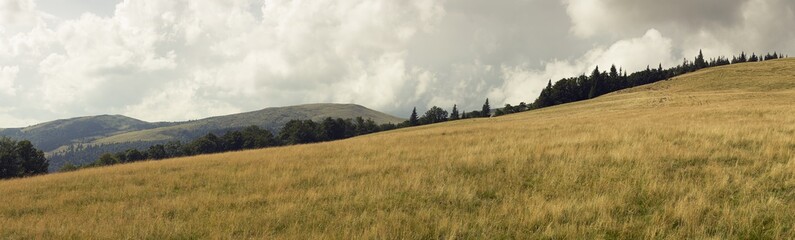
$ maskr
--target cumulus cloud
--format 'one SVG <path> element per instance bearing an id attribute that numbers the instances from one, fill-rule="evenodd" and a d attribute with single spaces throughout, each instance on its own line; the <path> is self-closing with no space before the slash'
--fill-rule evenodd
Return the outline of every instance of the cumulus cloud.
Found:
<path id="1" fill-rule="evenodd" d="M 756 51 L 787 50 L 795 49 L 795 44 L 791 40 L 795 33 L 785 30 L 795 28 L 795 2 L 787 0 L 704 0 L 700 1 L 680 0 L 665 1 L 643 0 L 563 0 L 572 22 L 571 31 L 577 36 L 583 38 L 600 37 L 610 37 L 614 39 L 621 39 L 652 28 L 665 32 L 678 42 L 674 43 L 688 56 L 698 52 L 701 48 L 713 55 L 726 55 L 735 54 L 740 51 Z"/>
<path id="2" fill-rule="evenodd" d="M 562 79 L 588 73 L 598 66 L 603 71 L 607 70 L 612 64 L 627 71 L 633 72 L 644 69 L 650 65 L 662 64 L 666 66 L 672 66 L 676 64 L 676 60 L 671 39 L 664 37 L 657 29 L 650 29 L 642 36 L 618 41 L 608 47 L 596 47 L 575 60 L 555 60 L 545 63 L 544 69 L 537 70 L 529 67 L 518 66 L 510 67 L 503 67 L 501 70 L 505 83 L 499 92 L 492 94 L 495 98 L 508 103 L 517 103 L 528 99 L 528 93 L 532 96 L 538 96 L 549 80 L 553 82 Z"/>
<path id="3" fill-rule="evenodd" d="M 6 32 L 17 33 L 26 31 L 34 27 L 46 24 L 45 21 L 54 19 L 54 16 L 38 11 L 36 3 L 34 0 L 0 0 L 0 33 Z"/>
<path id="4" fill-rule="evenodd" d="M 0 3 L 0 24 L 5 26 L 19 24 L 27 24 L 36 21 L 38 16 L 37 16 L 35 4 L 32 0 L 2 0 Z"/>
<path id="5" fill-rule="evenodd" d="M 345 102 L 364 103 L 371 107 L 390 110 L 413 103 L 402 97 L 414 95 L 425 82 L 433 81 L 433 75 L 419 66 L 407 66 L 406 46 L 416 34 L 432 31 L 436 23 L 445 13 L 439 1 L 417 0 L 396 2 L 353 0 L 332 2 L 275 0 L 266 2 L 246 0 L 226 1 L 175 1 L 127 0 L 118 5 L 112 17 L 84 14 L 78 19 L 65 21 L 52 28 L 42 27 L 4 39 L 7 43 L 6 61 L 28 61 L 36 66 L 25 75 L 30 77 L 29 89 L 42 92 L 39 108 L 59 115 L 119 112 L 150 120 L 181 120 L 258 109 L 263 107 L 316 102 Z"/>
<path id="6" fill-rule="evenodd" d="M 793 39 L 793 2 L 785 0 L 724 0 L 686 1 L 616 0 L 506 1 L 370 0 L 308 1 L 288 0 L 219 0 L 189 1 L 121 0 L 111 12 L 84 12 L 74 9 L 61 13 L 46 13 L 36 7 L 38 3 L 55 12 L 60 1 L 0 0 L 0 66 L 4 66 L 0 78 L 0 108 L 13 109 L 0 113 L 0 128 L 27 121 L 42 121 L 81 115 L 124 114 L 150 121 L 186 120 L 276 106 L 321 102 L 356 103 L 404 117 L 416 105 L 420 111 L 435 105 L 450 109 L 454 103 L 466 110 L 477 109 L 488 96 L 494 105 L 533 101 L 547 81 L 587 73 L 597 65 L 607 67 L 612 63 L 633 71 L 660 63 L 670 67 L 703 48 L 706 55 L 729 54 L 740 51 L 795 50 Z"/>
<path id="7" fill-rule="evenodd" d="M 16 95 L 16 91 L 15 87 L 14 87 L 18 72 L 19 72 L 19 68 L 16 66 L 8 67 L 10 66 L 2 66 L 0 69 L 0 96 L 12 96 Z"/>

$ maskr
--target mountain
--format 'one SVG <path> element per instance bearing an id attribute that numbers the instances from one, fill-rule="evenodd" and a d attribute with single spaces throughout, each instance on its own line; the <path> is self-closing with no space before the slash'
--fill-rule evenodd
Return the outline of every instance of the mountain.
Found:
<path id="1" fill-rule="evenodd" d="M 66 145 L 91 142 L 95 140 L 119 134 L 136 131 L 160 127 L 170 125 L 167 123 L 151 123 L 119 115 L 102 115 L 59 120 L 40 124 L 29 127 L 23 128 L 0 129 L 0 136 L 4 136 L 16 139 L 22 139 L 31 141 L 36 147 L 44 151 L 49 152 Z"/>
<path id="2" fill-rule="evenodd" d="M 712 68 L 589 100 L 499 117 L 463 120 L 384 132 L 340 141 L 145 162 L 0 182 L 0 236 L 23 239 L 36 238 L 237 239 L 358 239 L 383 238 L 422 239 L 795 239 L 795 140 L 795 60 L 787 59 Z"/>
<path id="3" fill-rule="evenodd" d="M 145 149 L 152 145 L 176 140 L 188 141 L 210 133 L 222 134 L 228 131 L 235 130 L 254 125 L 262 127 L 276 133 L 291 119 L 319 121 L 327 117 L 349 119 L 360 117 L 372 120 L 379 124 L 404 122 L 403 119 L 353 104 L 309 104 L 296 106 L 269 108 L 256 111 L 184 122 L 162 123 L 151 123 L 119 115 L 106 115 L 59 120 L 40 124 L 31 127 L 0 130 L 0 136 L 29 140 L 38 148 L 46 152 L 50 159 L 50 170 L 55 171 L 68 162 L 74 164 L 82 164 L 94 161 L 103 153 L 120 151 L 132 148 Z"/>
<path id="4" fill-rule="evenodd" d="M 277 133 L 288 121 L 296 119 L 320 121 L 328 117 L 346 119 L 360 117 L 372 120 L 379 124 L 390 123 L 396 124 L 406 120 L 369 109 L 360 105 L 348 104 L 311 104 L 288 107 L 267 108 L 258 111 L 215 117 L 199 120 L 179 123 L 163 127 L 139 131 L 129 132 L 95 140 L 92 144 L 112 144 L 139 141 L 153 141 L 188 140 L 213 132 L 225 131 L 242 128 L 253 125 L 259 126 Z"/>

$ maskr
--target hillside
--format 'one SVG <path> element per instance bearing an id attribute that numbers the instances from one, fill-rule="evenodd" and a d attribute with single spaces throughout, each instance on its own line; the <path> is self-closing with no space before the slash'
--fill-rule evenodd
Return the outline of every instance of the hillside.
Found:
<path id="1" fill-rule="evenodd" d="M 274 108 L 267 108 L 262 110 L 185 122 L 161 123 L 151 123 L 119 115 L 105 115 L 53 121 L 26 128 L 14 129 L 0 129 L 0 135 L 22 140 L 29 140 L 36 146 L 50 155 L 50 171 L 55 171 L 68 162 L 75 164 L 84 164 L 96 160 L 102 153 L 122 151 L 131 148 L 144 149 L 152 145 L 176 140 L 189 141 L 209 133 L 222 134 L 230 130 L 256 125 L 277 133 L 288 121 L 296 119 L 303 120 L 309 119 L 318 121 L 328 117 L 346 119 L 360 117 L 373 120 L 377 123 L 398 123 L 405 120 L 355 104 L 310 104 L 304 105 Z"/>
<path id="2" fill-rule="evenodd" d="M 102 138 L 123 133 L 159 127 L 169 125 L 166 123 L 150 123 L 120 115 L 102 115 L 59 120 L 40 124 L 24 128 L 0 129 L 0 136 L 4 136 L 19 139 L 29 140 L 40 149 L 44 151 L 52 151 L 62 146 L 77 143 L 87 143 Z"/>
<path id="3" fill-rule="evenodd" d="M 586 101 L 490 119 L 471 119 L 375 134 L 342 141 L 140 163 L 0 182 L 0 235 L 9 238 L 98 238 L 167 239 L 220 238 L 356 239 L 385 238 L 410 239 L 485 239 L 540 238 L 571 239 L 705 239 L 795 239 L 795 129 L 795 59 L 786 59 L 711 68 L 651 85 L 630 89 Z"/>
<path id="4" fill-rule="evenodd" d="M 346 119 L 360 117 L 374 120 L 377 124 L 390 123 L 399 123 L 406 120 L 353 104 L 310 104 L 304 105 L 287 107 L 269 108 L 257 111 L 209 118 L 195 121 L 186 122 L 160 128 L 139 131 L 116 135 L 96 140 L 93 144 L 110 144 L 137 141 L 154 141 L 187 140 L 215 131 L 231 129 L 237 129 L 253 125 L 257 125 L 276 133 L 289 121 L 295 119 L 320 121 L 328 117 Z"/>

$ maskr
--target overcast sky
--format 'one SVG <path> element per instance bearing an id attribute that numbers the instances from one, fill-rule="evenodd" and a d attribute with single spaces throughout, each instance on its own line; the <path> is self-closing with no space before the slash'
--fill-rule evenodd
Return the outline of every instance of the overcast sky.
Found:
<path id="1" fill-rule="evenodd" d="M 703 50 L 708 57 L 744 52 L 795 51 L 795 1 L 789 0 L 465 0 L 165 0 L 0 0 L 0 127 L 18 127 L 63 118 L 103 114 L 121 114 L 149 121 L 179 121 L 274 107 L 310 103 L 354 103 L 406 118 L 414 105 L 423 110 L 435 105 L 448 109 L 455 103 L 467 110 L 478 109 L 487 96 L 494 106 L 533 101 L 547 81 L 582 74 L 598 65 L 606 67 L 612 63 L 634 71 L 659 63 L 671 67 Z"/>

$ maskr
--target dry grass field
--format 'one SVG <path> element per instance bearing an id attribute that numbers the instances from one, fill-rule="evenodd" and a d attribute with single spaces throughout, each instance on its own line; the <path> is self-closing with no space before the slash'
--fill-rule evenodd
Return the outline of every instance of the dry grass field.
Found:
<path id="1" fill-rule="evenodd" d="M 795 60 L 787 59 L 707 69 L 671 80 L 607 95 L 598 99 L 496 118 L 468 120 L 388 132 L 335 142 L 148 162 L 0 182 L 0 238 L 9 239 L 198 239 L 509 239 L 518 238 L 583 239 L 691 238 L 795 239 Z"/>

